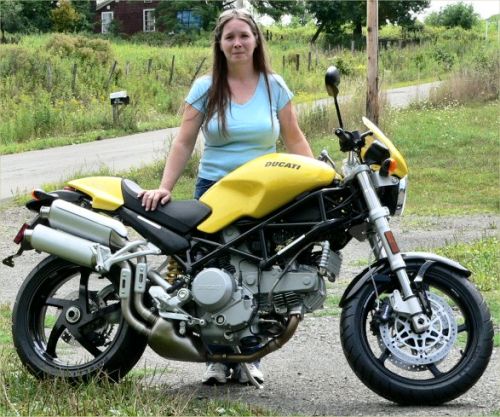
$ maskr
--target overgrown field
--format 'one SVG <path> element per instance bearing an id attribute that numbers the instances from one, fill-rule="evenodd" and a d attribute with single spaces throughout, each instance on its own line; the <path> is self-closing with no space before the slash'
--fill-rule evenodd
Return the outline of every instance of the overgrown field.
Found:
<path id="1" fill-rule="evenodd" d="M 0 45 L 0 154 L 65 144 L 82 142 L 134 132 L 174 126 L 179 122 L 179 109 L 194 77 L 209 71 L 211 59 L 208 36 L 191 45 L 165 47 L 133 43 L 120 40 L 56 34 L 50 35 L 21 37 L 19 44 Z M 400 49 L 397 42 L 380 52 L 381 79 L 383 84 L 389 84 L 447 77 L 452 70 L 482 68 L 485 63 L 497 62 L 495 40 L 484 41 L 479 33 L 456 30 L 438 33 L 419 46 L 411 46 Z M 298 103 L 326 96 L 323 84 L 324 71 L 329 65 L 336 64 L 343 73 L 343 93 L 348 94 L 366 76 L 366 60 L 365 53 L 333 48 L 322 43 L 325 48 L 312 48 L 306 43 L 315 28 L 276 29 L 270 45 L 271 60 L 275 71 L 283 75 L 296 97 Z M 113 123 L 109 93 L 126 89 L 132 102 L 123 110 L 117 124 Z"/>

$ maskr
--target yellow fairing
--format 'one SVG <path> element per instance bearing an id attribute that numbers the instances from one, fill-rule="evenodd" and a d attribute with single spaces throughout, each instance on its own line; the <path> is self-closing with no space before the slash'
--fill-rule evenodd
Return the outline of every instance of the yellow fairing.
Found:
<path id="1" fill-rule="evenodd" d="M 395 160 L 397 164 L 397 168 L 393 173 L 400 178 L 405 177 L 408 173 L 408 168 L 405 159 L 393 144 L 391 140 L 371 121 L 364 116 L 362 119 L 366 127 L 373 133 L 374 137 L 387 146 L 390 152 L 391 158 Z M 361 156 L 364 157 L 364 154 L 374 140 L 373 137 L 366 137 L 366 144 L 363 148 L 361 152 Z"/>
<path id="2" fill-rule="evenodd" d="M 86 177 L 68 182 L 68 185 L 92 197 L 92 208 L 113 211 L 117 209 L 124 204 L 124 202 L 121 185 L 123 179 L 116 177 Z"/>
<path id="3" fill-rule="evenodd" d="M 219 231 L 241 217 L 261 218 L 289 202 L 302 193 L 330 184 L 336 176 L 335 170 L 325 163 L 306 157 L 295 155 L 274 153 L 257 158 L 243 165 L 229 174 L 214 185 L 199 200 L 212 209 L 212 215 L 197 227 L 201 232 L 212 233 Z"/>

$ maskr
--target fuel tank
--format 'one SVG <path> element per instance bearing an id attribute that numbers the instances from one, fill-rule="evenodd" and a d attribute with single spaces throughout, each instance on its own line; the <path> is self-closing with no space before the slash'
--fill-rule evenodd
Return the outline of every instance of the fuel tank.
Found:
<path id="1" fill-rule="evenodd" d="M 291 201 L 300 194 L 331 184 L 337 174 L 333 168 L 325 163 L 311 158 L 297 155 L 277 153 L 271 153 L 252 160 L 233 171 L 215 184 L 201 197 L 200 201 L 212 208 L 212 214 L 198 226 L 198 230 L 207 233 L 215 233 L 240 218 L 247 217 L 258 219 L 265 216 Z"/>

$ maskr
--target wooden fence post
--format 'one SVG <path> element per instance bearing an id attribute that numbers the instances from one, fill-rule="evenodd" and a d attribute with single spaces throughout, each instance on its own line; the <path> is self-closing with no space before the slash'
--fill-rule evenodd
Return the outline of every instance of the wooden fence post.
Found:
<path id="1" fill-rule="evenodd" d="M 192 84 L 195 80 L 203 65 L 206 59 L 206 57 L 204 57 L 202 61 L 199 65 L 191 81 L 190 85 L 192 85 Z"/>
<path id="2" fill-rule="evenodd" d="M 125 67 L 125 75 L 128 77 L 130 73 L 130 63 L 131 62 L 127 61 Z"/>
<path id="3" fill-rule="evenodd" d="M 168 84 L 171 85 L 173 78 L 174 71 L 175 59 L 175 55 L 173 55 L 171 63 L 170 75 Z"/>
<path id="4" fill-rule="evenodd" d="M 50 91 L 52 90 L 53 82 L 53 77 L 51 64 L 49 61 L 47 64 L 47 83 L 46 87 L 48 91 Z"/>
<path id="5" fill-rule="evenodd" d="M 105 89 L 107 89 L 109 86 L 112 78 L 116 69 L 117 65 L 117 61 L 114 61 L 113 65 L 112 65 L 108 79 L 105 85 Z"/>
<path id="6" fill-rule="evenodd" d="M 286 60 L 284 54 L 282 57 L 282 74 L 283 76 L 285 72 Z"/>
<path id="7" fill-rule="evenodd" d="M 152 61 L 153 61 L 151 57 L 150 59 L 148 59 L 147 73 L 150 74 L 152 66 Z"/>
<path id="8" fill-rule="evenodd" d="M 72 69 L 72 75 L 71 90 L 74 95 L 75 93 L 76 81 L 77 69 L 77 65 L 78 64 L 74 63 Z"/>
<path id="9" fill-rule="evenodd" d="M 308 53 L 308 71 L 311 71 L 312 57 L 312 53 L 310 50 Z"/>
<path id="10" fill-rule="evenodd" d="M 300 55 L 298 54 L 296 54 L 296 71 L 298 72 L 300 68 Z"/>
<path id="11" fill-rule="evenodd" d="M 376 124 L 378 124 L 379 115 L 378 84 L 378 0 L 368 0 L 367 7 L 367 53 L 368 57 L 367 62 L 367 83 L 366 108 L 366 114 L 368 118 Z"/>

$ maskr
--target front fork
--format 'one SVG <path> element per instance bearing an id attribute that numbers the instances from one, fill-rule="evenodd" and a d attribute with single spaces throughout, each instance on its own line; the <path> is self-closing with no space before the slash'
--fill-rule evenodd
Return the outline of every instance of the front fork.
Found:
<path id="1" fill-rule="evenodd" d="M 375 230 L 377 239 L 370 237 L 370 243 L 377 257 L 387 257 L 391 270 L 395 273 L 398 279 L 403 296 L 396 289 L 391 296 L 391 304 L 393 309 L 398 313 L 407 316 L 411 318 L 414 330 L 418 333 L 424 332 L 429 326 L 430 322 L 429 317 L 425 314 L 419 299 L 412 289 L 410 280 L 407 274 L 406 265 L 389 225 L 388 219 L 389 213 L 388 209 L 381 204 L 376 192 L 370 175 L 371 171 L 366 165 L 358 165 L 354 170 L 357 179 L 369 210 L 369 218 Z"/>

